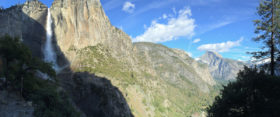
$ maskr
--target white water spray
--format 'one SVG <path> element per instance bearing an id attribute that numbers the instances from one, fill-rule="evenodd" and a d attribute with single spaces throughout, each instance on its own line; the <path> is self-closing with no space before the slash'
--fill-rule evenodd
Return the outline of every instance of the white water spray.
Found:
<path id="1" fill-rule="evenodd" d="M 46 30 L 46 41 L 44 51 L 44 59 L 45 61 L 53 64 L 53 68 L 57 71 L 59 69 L 57 64 L 56 61 L 56 54 L 53 48 L 52 41 L 52 21 L 50 9 L 48 9 L 47 19 Z"/>

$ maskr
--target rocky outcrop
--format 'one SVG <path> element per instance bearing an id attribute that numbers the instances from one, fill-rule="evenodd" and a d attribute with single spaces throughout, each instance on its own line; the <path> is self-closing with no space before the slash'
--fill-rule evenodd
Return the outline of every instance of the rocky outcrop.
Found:
<path id="1" fill-rule="evenodd" d="M 33 54 L 34 55 L 38 57 L 43 57 L 42 51 L 41 50 L 45 40 L 45 28 L 47 12 L 47 6 L 36 0 L 34 0 L 25 3 L 21 5 L 16 5 L 10 8 L 4 10 L 0 12 L 0 36 L 3 35 L 7 34 L 11 36 L 18 37 L 23 40 L 23 43 L 29 47 L 30 47 Z"/>
<path id="2" fill-rule="evenodd" d="M 32 106 L 32 102 L 27 102 L 20 96 L 14 92 L 12 92 L 5 90 L 0 90 L 0 113 L 1 117 L 33 117 L 34 107 Z"/>
<path id="3" fill-rule="evenodd" d="M 127 103 L 121 92 L 117 88 L 112 85 L 110 81 L 104 78 L 100 78 L 86 72 L 78 73 L 73 72 L 63 65 L 69 64 L 70 59 L 71 65 L 75 65 L 75 61 L 71 61 L 73 56 L 67 53 L 69 46 L 73 47 L 81 48 L 96 44 L 96 42 L 101 43 L 105 46 L 113 45 L 112 48 L 118 48 L 123 51 L 129 50 L 124 43 L 129 42 L 131 47 L 131 41 L 122 37 L 128 37 L 126 34 L 111 26 L 108 19 L 104 23 L 98 24 L 103 21 L 103 19 L 97 20 L 102 14 L 106 20 L 105 14 L 104 14 L 99 1 L 89 0 L 80 1 L 78 0 L 74 1 L 66 0 L 55 0 L 51 12 L 55 15 L 52 15 L 54 32 L 53 42 L 54 48 L 56 51 L 57 57 L 60 67 L 63 67 L 62 73 L 58 74 L 58 79 L 60 79 L 61 86 L 71 97 L 74 106 L 87 117 L 99 116 L 102 117 L 129 117 L 133 116 Z M 7 34 L 21 39 L 25 45 L 27 45 L 35 56 L 43 58 L 42 48 L 44 47 L 46 36 L 46 32 L 45 28 L 47 16 L 48 8 L 43 4 L 37 0 L 30 0 L 22 5 L 17 5 L 13 7 L 0 11 L 0 36 Z M 85 3 L 90 13 L 86 14 L 93 18 L 86 19 L 90 22 L 83 24 L 80 15 L 80 11 L 75 11 L 79 9 L 72 6 L 79 6 L 78 3 Z M 9 109 L 8 113 L 17 108 L 22 109 L 31 109 L 20 106 L 16 107 L 13 103 L 5 105 L 0 105 L 0 107 Z M 1 117 L 7 117 L 14 116 L 12 113 L 8 114 L 0 110 Z M 125 40 L 123 42 L 117 43 L 115 39 L 121 37 Z M 83 31 L 86 36 L 80 36 L 77 38 L 77 34 L 81 34 Z M 70 11 L 74 10 L 73 13 L 65 11 L 63 11 L 69 7 Z M 106 32 L 107 28 L 111 31 L 106 34 L 101 34 L 102 32 Z M 113 55 L 120 55 L 118 51 L 114 51 Z M 28 117 L 34 113 L 30 111 L 26 117 Z M 58 19 L 60 15 L 63 16 L 63 20 Z M 103 30 L 103 25 L 108 27 Z M 112 38 L 107 38 L 110 33 Z M 88 30 L 83 26 L 89 26 Z M 110 39 L 112 40 L 103 41 L 106 39 Z M 10 105 L 15 107 L 11 108 L 10 109 Z M 111 44 L 111 42 L 115 42 L 115 44 Z M 25 117 L 20 115 L 17 117 Z M 68 32 L 65 35 L 64 31 Z M 74 41 L 78 39 L 79 41 Z M 65 17 L 70 16 L 72 17 Z"/>
<path id="4" fill-rule="evenodd" d="M 178 53 L 181 58 L 182 56 L 182 61 L 186 60 L 190 60 L 188 61 L 190 66 L 192 66 L 194 70 L 195 70 L 197 74 L 201 79 L 207 83 L 212 86 L 216 84 L 216 83 L 213 79 L 213 77 L 212 77 L 208 68 L 207 65 L 201 63 L 196 61 L 189 56 L 188 55 L 185 51 L 177 49 L 174 49 L 174 52 Z"/>
<path id="5" fill-rule="evenodd" d="M 132 45 L 131 41 L 128 35 L 123 32 L 115 27 L 111 25 L 111 24 L 108 18 L 105 14 L 102 8 L 101 4 L 99 0 L 54 0 L 51 8 L 51 12 L 53 19 L 54 37 L 57 41 L 57 44 L 66 57 L 70 61 L 72 69 L 73 67 L 77 67 L 78 62 L 76 59 L 77 55 L 76 53 L 72 53 L 68 51 L 71 48 L 75 48 L 80 49 L 84 48 L 88 46 L 94 46 L 98 44 L 102 44 L 105 47 L 111 50 L 111 55 L 119 60 L 131 61 Z M 131 62 L 126 64 L 132 64 Z"/>
<path id="6" fill-rule="evenodd" d="M 123 116 L 127 117 L 132 116 L 129 106 L 133 110 L 133 114 L 140 117 L 145 116 L 190 116 L 194 113 L 198 112 L 211 102 L 213 89 L 212 87 L 215 83 L 208 71 L 207 66 L 196 62 L 181 50 L 171 49 L 161 45 L 149 43 L 138 43 L 132 44 L 130 37 L 122 31 L 111 25 L 109 20 L 103 10 L 99 0 L 54 0 L 50 10 L 53 23 L 53 42 L 56 52 L 59 66 L 66 67 L 58 75 L 61 85 L 71 97 L 74 105 L 86 116 L 90 117 L 95 115 L 102 116 Z M 34 53 L 39 55 L 43 46 L 45 38 L 45 30 L 44 30 L 47 8 L 42 6 L 40 2 L 34 0 L 25 4 L 29 7 L 25 7 L 27 12 L 22 12 L 27 17 L 34 20 L 26 20 L 25 24 L 30 25 L 29 29 L 33 30 L 33 25 L 38 24 L 42 30 L 38 29 L 37 34 L 30 33 L 31 38 L 22 38 Z M 15 28 L 10 29 L 2 26 L 0 30 L 6 30 L 11 33 L 13 29 L 18 33 L 12 35 L 22 34 L 24 28 L 15 29 Z M 14 16 L 16 20 L 9 20 L 5 17 L 1 17 L 0 21 L 10 21 L 17 22 L 22 25 L 23 23 L 21 19 Z M 11 10 L 5 10 L 5 15 L 9 12 L 18 12 Z M 32 11 L 33 8 L 43 8 L 35 11 Z M 23 7 L 15 7 L 22 11 Z M 100 76 L 105 77 L 107 78 L 100 78 Z M 31 7 L 33 5 L 38 7 Z"/>
<path id="7" fill-rule="evenodd" d="M 141 43 L 134 43 L 134 44 L 138 51 L 137 55 L 139 56 L 138 58 L 145 60 L 146 64 L 149 65 L 142 69 L 150 69 L 150 68 L 154 69 L 154 73 L 161 78 L 167 81 L 168 82 L 181 87 L 185 87 L 187 85 L 183 82 L 187 81 L 186 80 L 196 85 L 201 90 L 205 92 L 209 91 L 208 85 L 212 86 L 216 83 L 215 82 L 209 73 L 208 68 L 198 64 L 193 58 L 189 57 L 187 53 L 181 50 L 168 48 L 162 45 L 144 42 L 139 42 Z"/>
<path id="8" fill-rule="evenodd" d="M 245 63 L 238 61 L 237 61 L 230 59 L 222 58 L 222 56 L 215 52 L 209 51 L 208 51 L 201 57 L 200 58 L 200 62 L 205 63 L 207 64 L 211 73 L 212 77 L 216 79 L 216 80 L 223 81 L 234 80 L 236 77 L 238 72 L 243 69 L 244 65 L 246 65 Z"/>
<path id="9" fill-rule="evenodd" d="M 119 90 L 118 88 L 112 85 L 110 81 L 105 78 L 98 77 L 93 74 L 87 73 L 89 72 L 84 72 L 74 73 L 68 70 L 65 70 L 57 76 L 60 78 L 60 83 L 62 83 L 63 88 L 69 93 L 73 101 L 80 111 L 82 113 L 88 117 L 133 117 L 133 116 L 127 103 L 123 95 Z"/>

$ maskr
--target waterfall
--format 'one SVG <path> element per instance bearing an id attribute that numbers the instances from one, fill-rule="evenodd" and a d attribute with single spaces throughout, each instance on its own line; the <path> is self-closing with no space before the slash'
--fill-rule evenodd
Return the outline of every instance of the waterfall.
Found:
<path id="1" fill-rule="evenodd" d="M 47 19 L 46 30 L 46 42 L 44 48 L 44 59 L 45 61 L 53 64 L 53 68 L 57 71 L 58 70 L 58 66 L 56 62 L 56 54 L 53 48 L 52 37 L 52 21 L 50 9 L 48 9 Z"/>

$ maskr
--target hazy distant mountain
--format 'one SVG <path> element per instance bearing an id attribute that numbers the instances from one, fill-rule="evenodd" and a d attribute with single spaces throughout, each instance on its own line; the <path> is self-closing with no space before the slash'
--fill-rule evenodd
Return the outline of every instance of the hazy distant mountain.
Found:
<path id="1" fill-rule="evenodd" d="M 204 55 L 199 58 L 199 61 L 205 63 L 206 65 L 207 63 L 212 76 L 213 77 L 217 80 L 219 81 L 223 81 L 234 80 L 236 77 L 239 70 L 242 70 L 244 65 L 248 65 L 247 64 L 243 62 L 230 59 L 224 58 L 219 54 L 215 52 L 209 51 L 207 51 Z"/>

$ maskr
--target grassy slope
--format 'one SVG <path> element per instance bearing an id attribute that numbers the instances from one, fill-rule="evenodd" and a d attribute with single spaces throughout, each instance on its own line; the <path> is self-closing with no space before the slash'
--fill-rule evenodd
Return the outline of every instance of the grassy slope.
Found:
<path id="1" fill-rule="evenodd" d="M 207 105 L 211 103 L 213 98 L 217 92 L 211 89 L 211 93 L 204 93 L 199 90 L 196 85 L 192 84 L 192 83 L 182 76 L 181 81 L 182 85 L 186 85 L 186 87 L 182 88 L 161 78 L 157 75 L 149 73 L 144 70 L 140 71 L 132 71 L 127 68 L 124 63 L 117 60 L 110 55 L 110 52 L 101 45 L 91 46 L 78 50 L 73 47 L 68 50 L 79 54 L 79 67 L 73 69 L 76 71 L 88 71 L 95 74 L 108 77 L 112 82 L 116 86 L 121 90 L 129 104 L 134 115 L 137 117 L 151 116 L 160 117 L 164 116 L 181 117 L 189 116 L 197 112 L 202 112 Z M 139 64 L 142 66 L 149 66 L 144 58 L 139 60 Z M 165 72 L 169 69 L 155 69 L 161 72 Z"/>

